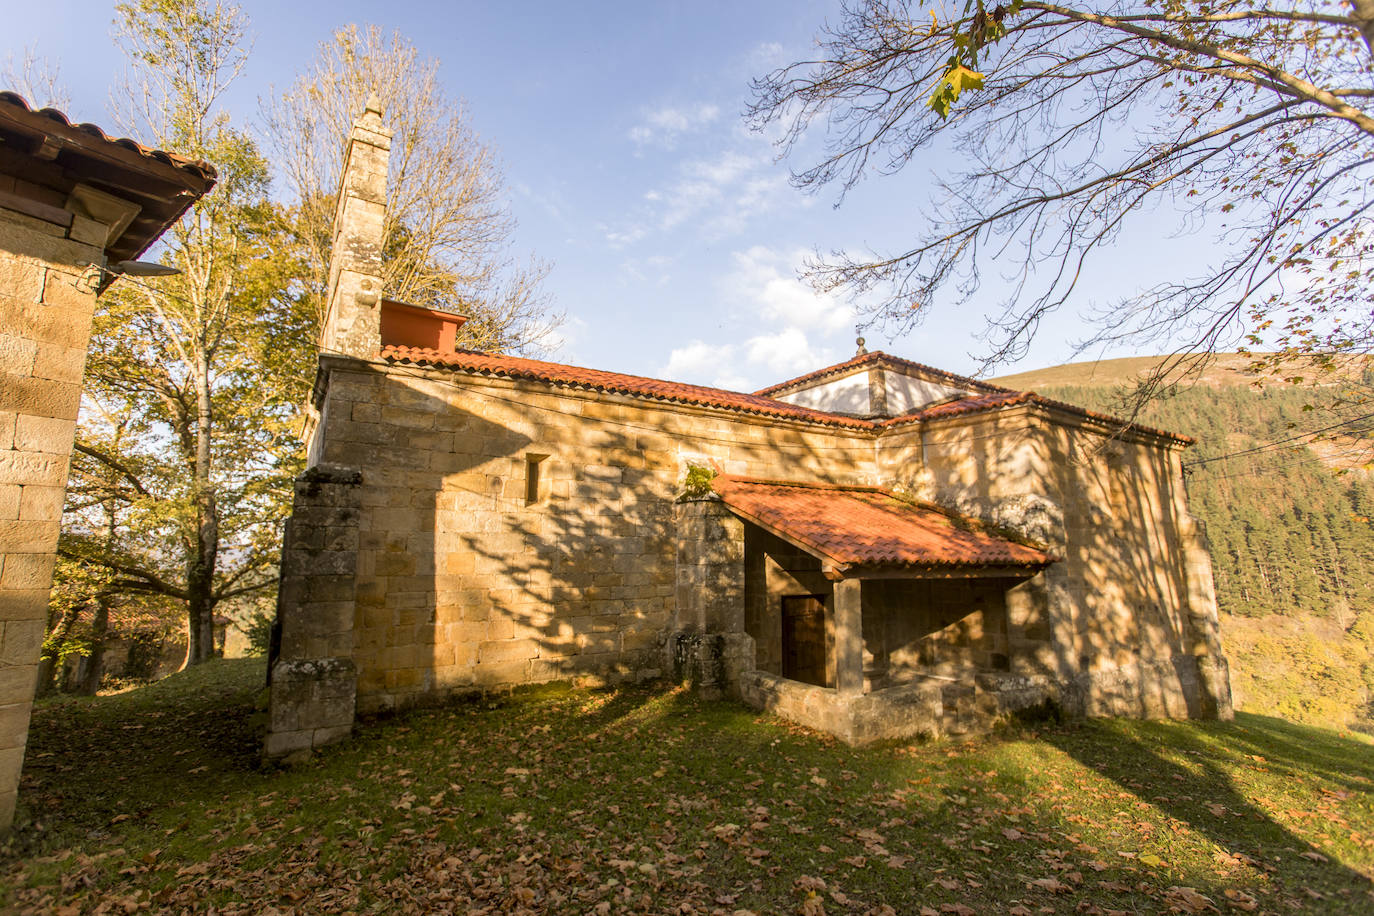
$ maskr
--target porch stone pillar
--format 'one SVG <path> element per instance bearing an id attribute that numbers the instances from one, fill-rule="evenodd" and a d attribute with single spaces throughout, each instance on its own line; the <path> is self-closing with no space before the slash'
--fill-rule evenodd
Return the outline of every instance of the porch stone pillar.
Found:
<path id="1" fill-rule="evenodd" d="M 863 689 L 862 582 L 858 579 L 841 579 L 834 584 L 834 637 L 836 688 L 838 693 L 845 695 L 862 695 Z"/>

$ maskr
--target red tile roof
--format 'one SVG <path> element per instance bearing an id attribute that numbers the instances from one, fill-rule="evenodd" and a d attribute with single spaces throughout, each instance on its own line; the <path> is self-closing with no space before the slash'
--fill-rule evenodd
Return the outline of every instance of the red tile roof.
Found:
<path id="1" fill-rule="evenodd" d="M 426 349 L 391 346 L 382 350 L 382 357 L 394 363 L 423 365 L 447 368 L 488 376 L 541 381 L 561 386 L 632 395 L 657 400 L 734 410 L 748 413 L 863 430 L 873 429 L 872 422 L 797 406 L 765 397 L 713 388 L 604 371 L 524 358 L 461 350 L 445 353 Z"/>
<path id="2" fill-rule="evenodd" d="M 900 416 L 874 421 L 798 406 L 759 394 L 750 394 L 517 357 L 461 350 L 450 352 L 399 346 L 383 347 L 381 358 L 394 363 L 448 368 L 488 376 L 541 381 L 556 385 L 617 393 L 663 401 L 723 409 L 857 430 L 875 431 L 896 426 L 967 415 L 1033 403 L 1094 419 L 1109 425 L 1122 426 L 1122 420 L 1026 392 L 1016 392 L 935 370 L 930 370 L 989 390 Z M 1184 436 L 1133 424 L 1126 429 L 1191 445 L 1193 440 Z M 907 363 L 885 354 L 877 354 L 885 359 Z"/>
<path id="3" fill-rule="evenodd" d="M 852 568 L 891 568 L 956 573 L 961 569 L 1012 567 L 1031 572 L 1056 561 L 1046 552 L 993 533 L 984 526 L 936 507 L 906 500 L 882 489 L 763 480 L 722 474 L 711 481 L 714 490 L 734 513 L 796 544 L 836 568 L 841 574 Z"/>
<path id="4" fill-rule="evenodd" d="M 0 170 L 23 181 L 13 192 L 5 191 L 6 206 L 70 228 L 72 216 L 61 205 L 82 185 L 128 202 L 136 209 L 133 218 L 103 247 L 110 263 L 136 259 L 216 184 L 216 170 L 210 164 L 143 146 L 131 140 L 111 138 L 93 124 L 73 124 L 61 112 L 48 108 L 32 111 L 23 98 L 12 92 L 0 92 L 0 148 L 8 152 Z M 105 272 L 97 287 L 103 290 L 117 274 Z"/>
<path id="5" fill-rule="evenodd" d="M 879 425 L 889 426 L 916 421 L 932 420 L 969 414 L 1019 405 L 1033 402 L 1038 396 L 1031 392 L 1004 391 L 996 393 L 975 395 L 938 404 L 903 415 L 879 421 Z"/>
<path id="6" fill-rule="evenodd" d="M 96 125 L 89 123 L 73 124 L 63 112 L 52 108 L 32 109 L 23 97 L 13 91 L 0 91 L 0 103 L 17 107 L 26 113 L 52 121 L 57 126 L 81 132 L 113 146 L 118 146 L 136 153 L 140 156 L 171 166 L 213 183 L 217 176 L 216 168 L 208 162 L 192 159 L 162 150 L 148 148 L 128 138 L 113 138 Z"/>
<path id="7" fill-rule="evenodd" d="M 772 396 L 805 383 L 817 381 L 830 376 L 842 374 L 861 367 L 877 365 L 909 370 L 917 374 L 933 377 L 955 387 L 968 388 L 983 392 L 1006 392 L 1012 390 L 1000 386 L 893 356 L 881 351 L 872 351 L 856 355 L 850 360 L 814 371 L 807 374 L 758 390 L 757 395 Z"/>

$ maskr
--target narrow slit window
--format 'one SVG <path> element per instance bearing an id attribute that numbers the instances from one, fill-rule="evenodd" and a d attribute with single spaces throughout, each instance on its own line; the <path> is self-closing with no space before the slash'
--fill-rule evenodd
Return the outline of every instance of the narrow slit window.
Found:
<path id="1" fill-rule="evenodd" d="M 541 502 L 542 485 L 543 483 L 541 469 L 542 464 L 547 457 L 546 455 L 526 454 L 526 490 L 525 499 L 526 505 L 533 505 Z"/>

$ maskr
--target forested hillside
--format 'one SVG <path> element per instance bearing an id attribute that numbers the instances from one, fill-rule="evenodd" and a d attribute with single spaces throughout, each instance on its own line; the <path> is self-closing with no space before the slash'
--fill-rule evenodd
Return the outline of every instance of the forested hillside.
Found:
<path id="1" fill-rule="evenodd" d="M 1193 436 L 1198 441 L 1183 457 L 1192 512 L 1205 522 L 1213 556 L 1219 606 L 1238 699 L 1245 708 L 1298 720 L 1368 728 L 1374 721 L 1370 700 L 1374 690 L 1374 479 L 1360 467 L 1366 444 L 1345 434 L 1368 426 L 1364 421 L 1337 427 L 1342 437 L 1314 439 L 1306 433 L 1350 420 L 1351 414 L 1328 412 L 1309 388 L 1209 384 L 1186 389 L 1145 409 L 1140 422 Z M 1114 391 L 1102 376 L 1096 385 L 1036 387 L 1041 394 L 1100 410 L 1112 411 Z M 1023 386 L 1034 376 L 1017 378 Z"/>

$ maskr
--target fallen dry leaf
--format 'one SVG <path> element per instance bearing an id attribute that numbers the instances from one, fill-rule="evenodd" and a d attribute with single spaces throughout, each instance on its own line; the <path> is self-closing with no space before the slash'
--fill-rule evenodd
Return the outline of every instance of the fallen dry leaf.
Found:
<path id="1" fill-rule="evenodd" d="M 1193 914 L 1207 912 L 1220 912 L 1209 897 L 1201 894 L 1191 887 L 1172 886 L 1165 891 L 1165 901 L 1171 903 L 1171 911 Z"/>
<path id="2" fill-rule="evenodd" d="M 1233 889 L 1227 889 L 1224 894 L 1231 906 L 1238 909 L 1248 912 L 1254 912 L 1258 907 L 1258 901 L 1252 896 L 1245 892 Z"/>

